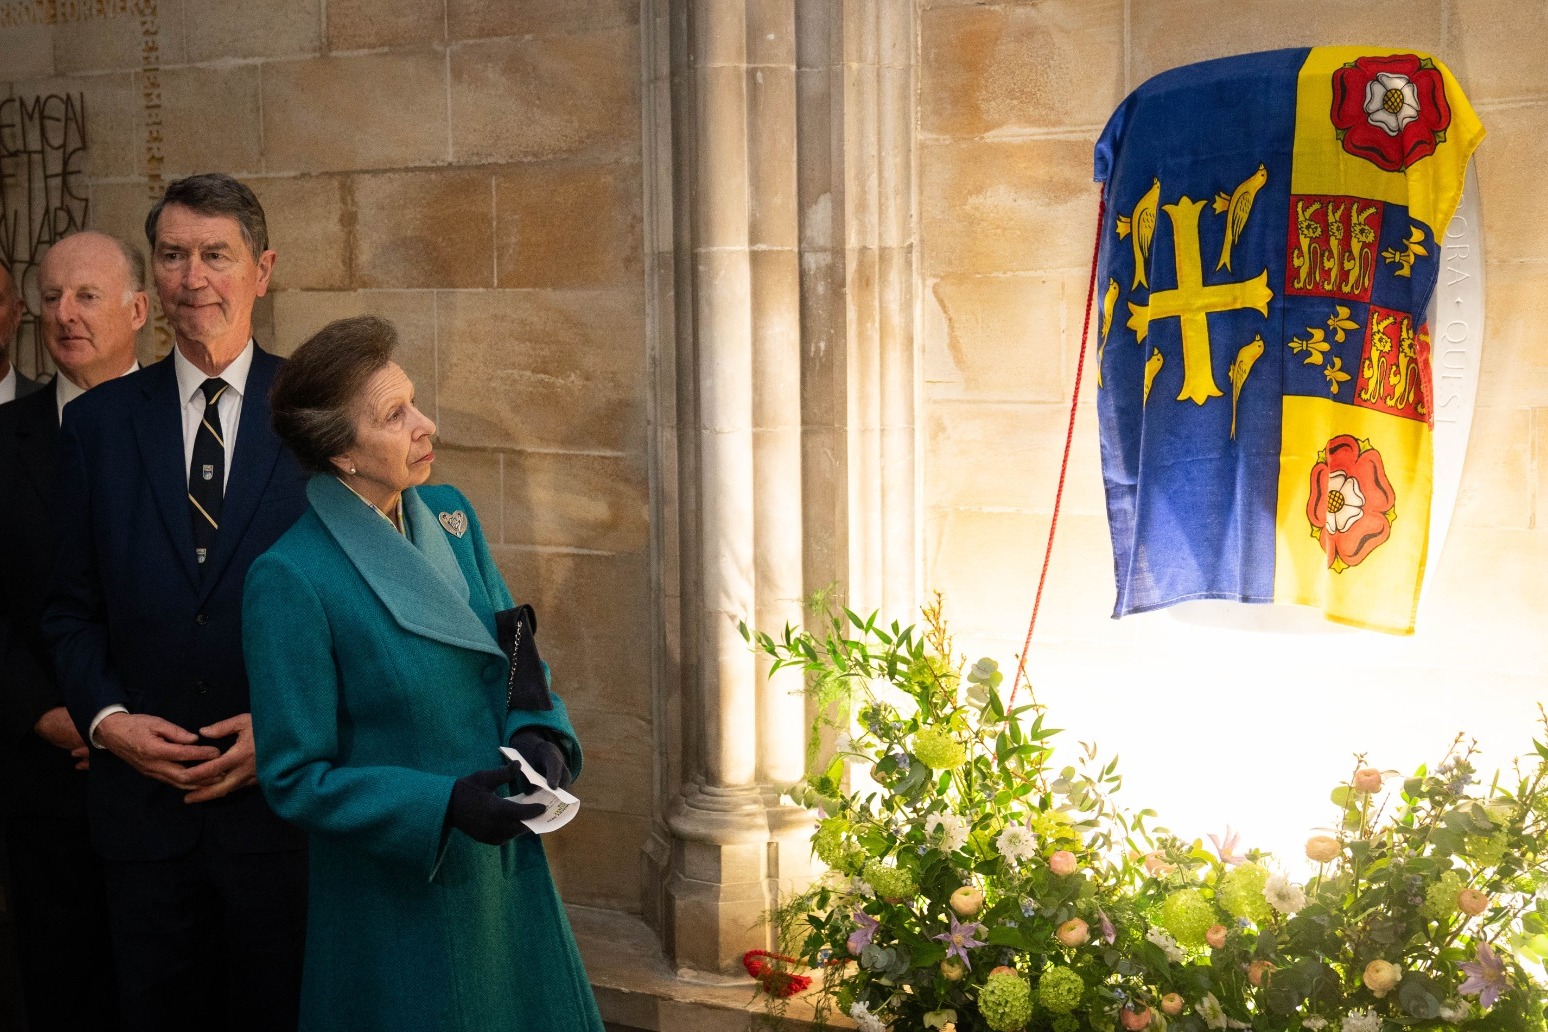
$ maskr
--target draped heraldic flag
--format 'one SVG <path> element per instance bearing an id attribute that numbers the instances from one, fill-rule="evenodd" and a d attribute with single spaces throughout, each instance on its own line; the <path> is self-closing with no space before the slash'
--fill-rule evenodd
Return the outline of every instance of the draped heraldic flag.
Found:
<path id="1" fill-rule="evenodd" d="M 1095 178 L 1104 185 L 1105 210 L 1098 261 L 1098 399 L 1103 467 L 1117 581 L 1116 617 L 1203 598 L 1316 606 L 1332 621 L 1396 633 L 1412 633 L 1427 544 L 1432 471 L 1431 344 L 1424 314 L 1436 282 L 1444 235 L 1461 197 L 1465 168 L 1484 131 L 1450 71 L 1424 53 L 1357 47 L 1322 47 L 1245 55 L 1195 64 L 1158 75 L 1134 91 L 1113 114 L 1095 148 Z"/>

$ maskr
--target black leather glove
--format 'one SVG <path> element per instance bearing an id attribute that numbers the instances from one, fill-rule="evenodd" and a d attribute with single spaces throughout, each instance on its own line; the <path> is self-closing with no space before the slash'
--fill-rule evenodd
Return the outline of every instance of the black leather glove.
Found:
<path id="1" fill-rule="evenodd" d="M 515 781 L 526 782 L 518 764 L 513 762 L 496 768 L 477 772 L 458 779 L 454 784 L 447 812 L 447 823 L 481 843 L 498 845 L 531 831 L 522 821 L 542 816 L 545 808 L 538 803 L 521 803 L 499 796 L 496 790 Z"/>
<path id="2" fill-rule="evenodd" d="M 530 727 L 519 730 L 512 735 L 510 745 L 520 753 L 537 773 L 545 779 L 550 787 L 566 789 L 573 783 L 574 778 L 567 765 L 564 752 L 550 734 L 544 730 Z"/>

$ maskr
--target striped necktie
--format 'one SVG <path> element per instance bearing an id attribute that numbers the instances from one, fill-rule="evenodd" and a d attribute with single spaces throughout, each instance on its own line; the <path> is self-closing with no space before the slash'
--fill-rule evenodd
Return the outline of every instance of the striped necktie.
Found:
<path id="1" fill-rule="evenodd" d="M 201 385 L 206 403 L 202 419 L 195 436 L 188 485 L 193 534 L 197 561 L 202 566 L 206 562 L 216 534 L 221 514 L 225 474 L 225 446 L 217 402 L 229 385 L 219 378 L 210 378 Z"/>

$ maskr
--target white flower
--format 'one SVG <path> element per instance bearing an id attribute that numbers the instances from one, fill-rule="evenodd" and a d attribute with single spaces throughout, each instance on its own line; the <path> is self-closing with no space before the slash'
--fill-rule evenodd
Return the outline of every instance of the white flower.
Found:
<path id="1" fill-rule="evenodd" d="M 1459 1023 L 1469 1016 L 1470 1006 L 1464 1001 L 1453 999 L 1441 1005 L 1439 1015 L 1443 1020 L 1452 1023 Z"/>
<path id="2" fill-rule="evenodd" d="M 1305 907 L 1308 901 L 1302 888 L 1291 882 L 1283 874 L 1274 874 L 1267 879 L 1263 892 L 1265 899 L 1278 912 L 1285 915 L 1292 915 Z"/>
<path id="3" fill-rule="evenodd" d="M 1146 935 L 1147 940 L 1161 948 L 1171 963 L 1183 963 L 1187 957 L 1175 939 L 1168 932 L 1158 927 L 1152 927 Z"/>
<path id="4" fill-rule="evenodd" d="M 879 1019 L 871 1014 L 867 1004 L 858 1000 L 850 1009 L 849 1015 L 857 1024 L 861 1032 L 886 1032 L 887 1026 Z"/>
<path id="5" fill-rule="evenodd" d="M 1206 993 L 1200 1001 L 1197 1007 L 1197 1011 L 1209 1028 L 1218 1029 L 1223 1029 L 1227 1027 L 1227 1019 L 1222 1007 L 1217 998 L 1212 994 Z"/>
<path id="6" fill-rule="evenodd" d="M 1015 865 L 1036 855 L 1036 843 L 1032 832 L 1023 825 L 1013 824 L 1007 826 L 996 839 L 996 846 L 1000 854 Z"/>
<path id="7" fill-rule="evenodd" d="M 1342 1032 L 1380 1032 L 1383 1021 L 1379 1015 L 1368 1009 L 1358 1008 L 1347 1013 L 1341 1025 Z"/>
<path id="8" fill-rule="evenodd" d="M 853 876 L 851 883 L 851 891 L 858 895 L 868 899 L 875 899 L 875 894 L 874 888 L 866 881 L 857 876 Z"/>
<path id="9" fill-rule="evenodd" d="M 1330 505 L 1328 513 L 1328 526 L 1334 533 L 1342 533 L 1355 523 L 1363 514 L 1364 498 L 1357 479 L 1343 472 L 1331 471 L 1328 478 L 1328 493 L 1330 498 L 1336 493 L 1342 500 L 1342 505 L 1335 511 Z"/>
<path id="10" fill-rule="evenodd" d="M 962 848 L 968 837 L 968 827 L 965 819 L 957 815 L 948 813 L 931 814 L 926 820 L 925 830 L 928 837 L 934 838 L 938 830 L 941 834 L 940 849 L 946 853 L 952 853 Z"/>
<path id="11" fill-rule="evenodd" d="M 1328 1020 L 1320 1016 L 1312 1016 L 1301 1019 L 1301 1027 L 1314 1032 L 1326 1028 Z"/>
<path id="12" fill-rule="evenodd" d="M 1367 86 L 1365 102 L 1363 108 L 1369 122 L 1392 136 L 1397 136 L 1403 128 L 1418 117 L 1420 112 L 1418 89 L 1406 76 L 1381 72 Z"/>

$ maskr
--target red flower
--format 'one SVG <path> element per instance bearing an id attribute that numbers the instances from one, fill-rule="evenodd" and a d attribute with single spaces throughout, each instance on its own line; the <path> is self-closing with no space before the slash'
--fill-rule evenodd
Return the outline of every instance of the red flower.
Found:
<path id="1" fill-rule="evenodd" d="M 1408 54 L 1383 57 L 1363 57 L 1334 71 L 1331 116 L 1345 150 L 1388 171 L 1401 171 L 1434 152 L 1452 119 L 1442 77 L 1430 59 Z"/>
<path id="2" fill-rule="evenodd" d="M 1380 454 L 1349 435 L 1341 435 L 1329 440 L 1324 458 L 1312 467 L 1307 513 L 1313 532 L 1325 549 L 1329 567 L 1337 572 L 1360 563 L 1389 537 L 1395 498 L 1393 488 L 1386 475 Z"/>

